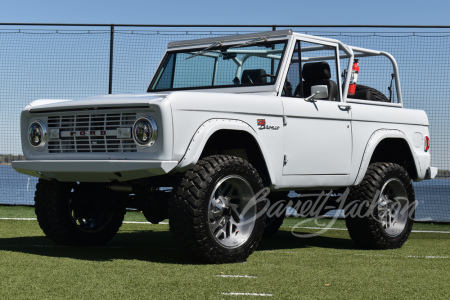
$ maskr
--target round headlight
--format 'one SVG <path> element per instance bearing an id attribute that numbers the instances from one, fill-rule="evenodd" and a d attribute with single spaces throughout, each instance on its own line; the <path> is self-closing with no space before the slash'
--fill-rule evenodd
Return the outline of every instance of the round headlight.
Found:
<path id="1" fill-rule="evenodd" d="M 36 121 L 30 124 L 28 131 L 28 138 L 29 142 L 33 147 L 40 148 L 44 146 L 46 142 L 47 136 L 47 131 L 45 126 L 43 122 L 39 121 Z"/>
<path id="2" fill-rule="evenodd" d="M 151 146 L 155 143 L 157 135 L 157 126 L 155 121 L 150 117 L 140 117 L 135 123 L 133 129 L 133 137 L 138 144 L 146 146 Z"/>

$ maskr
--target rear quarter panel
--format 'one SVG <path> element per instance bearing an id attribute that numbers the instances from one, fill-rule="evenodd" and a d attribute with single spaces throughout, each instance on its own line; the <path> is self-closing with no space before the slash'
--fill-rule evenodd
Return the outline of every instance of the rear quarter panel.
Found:
<path id="1" fill-rule="evenodd" d="M 408 143 L 412 152 L 415 161 L 418 177 L 414 180 L 422 180 L 430 163 L 430 153 L 424 151 L 423 144 L 419 145 L 414 145 L 414 135 L 419 132 L 423 138 L 428 135 L 428 119 L 424 111 L 394 107 L 370 105 L 356 103 L 352 103 L 352 124 L 353 146 L 351 175 L 349 181 L 350 184 L 359 184 L 365 174 L 370 158 L 378 143 L 385 138 L 404 138 Z M 396 149 L 391 150 L 396 152 Z"/>

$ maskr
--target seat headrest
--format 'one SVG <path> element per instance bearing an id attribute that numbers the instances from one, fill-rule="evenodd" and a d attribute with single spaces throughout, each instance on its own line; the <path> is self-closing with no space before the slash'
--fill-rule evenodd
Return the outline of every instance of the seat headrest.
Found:
<path id="1" fill-rule="evenodd" d="M 317 80 L 330 79 L 331 77 L 331 73 L 330 68 L 328 63 L 324 61 L 320 62 L 308 63 L 303 64 L 303 69 L 302 76 L 304 80 Z"/>

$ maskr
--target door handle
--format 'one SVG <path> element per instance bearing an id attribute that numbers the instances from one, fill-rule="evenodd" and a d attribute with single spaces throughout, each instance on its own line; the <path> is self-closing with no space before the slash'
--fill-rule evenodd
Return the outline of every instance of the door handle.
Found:
<path id="1" fill-rule="evenodd" d="M 349 110 L 351 109 L 351 105 L 349 104 L 338 104 L 338 107 L 341 109 L 345 110 Z"/>

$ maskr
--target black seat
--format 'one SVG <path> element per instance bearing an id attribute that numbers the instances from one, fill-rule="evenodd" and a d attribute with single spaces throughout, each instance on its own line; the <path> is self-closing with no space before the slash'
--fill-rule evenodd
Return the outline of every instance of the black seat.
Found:
<path id="1" fill-rule="evenodd" d="M 330 68 L 328 63 L 324 61 L 320 62 L 310 63 L 305 63 L 303 67 L 302 74 L 303 80 L 303 97 L 307 97 L 311 95 L 311 87 L 317 85 L 326 85 L 328 89 L 328 97 L 322 99 L 325 100 L 337 101 L 337 91 L 338 93 L 337 85 L 334 81 L 330 80 L 331 76 Z M 295 91 L 295 95 L 299 95 L 300 89 L 300 84 Z"/>
<path id="2" fill-rule="evenodd" d="M 242 74 L 241 81 L 242 84 L 266 83 L 267 81 L 267 77 L 262 75 L 266 75 L 266 71 L 263 69 L 247 69 L 249 70 L 244 70 Z"/>

